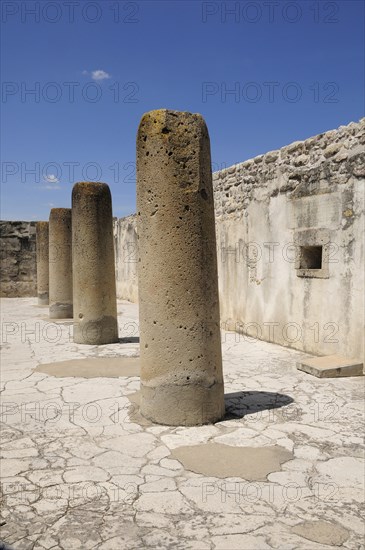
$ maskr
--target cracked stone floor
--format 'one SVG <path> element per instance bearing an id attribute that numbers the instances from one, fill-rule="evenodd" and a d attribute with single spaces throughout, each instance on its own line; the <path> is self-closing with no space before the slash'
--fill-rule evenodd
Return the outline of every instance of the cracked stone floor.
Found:
<path id="1" fill-rule="evenodd" d="M 253 342 L 232 333 L 223 333 L 223 355 L 228 414 L 226 419 L 213 425 L 189 428 L 160 426 L 141 421 L 134 400 L 139 387 L 139 376 L 81 378 L 54 376 L 34 370 L 40 364 L 92 357 L 139 356 L 137 305 L 120 301 L 118 305 L 121 342 L 113 345 L 97 346 L 76 345 L 71 341 L 71 323 L 48 324 L 47 309 L 36 307 L 36 298 L 2 299 L 2 342 L 1 387 L 2 391 L 1 464 L 2 490 L 1 541 L 14 549 L 132 549 L 149 548 L 186 550 L 191 549 L 295 549 L 364 548 L 364 454 L 363 439 L 364 403 L 363 398 L 364 378 L 318 379 L 296 370 L 295 365 L 302 353 L 265 342 Z M 262 448 L 277 446 L 288 458 L 262 479 L 213 476 L 187 469 L 170 454 L 191 445 L 193 457 L 195 446 L 204 444 L 209 449 L 243 447 L 256 448 L 259 463 Z M 231 468 L 226 452 L 222 472 Z"/>

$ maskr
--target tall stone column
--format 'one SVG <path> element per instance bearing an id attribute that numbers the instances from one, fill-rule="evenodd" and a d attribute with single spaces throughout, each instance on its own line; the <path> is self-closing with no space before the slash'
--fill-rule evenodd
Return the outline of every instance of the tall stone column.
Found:
<path id="1" fill-rule="evenodd" d="M 71 209 L 65 208 L 56 208 L 51 209 L 49 221 L 49 318 L 54 319 L 73 318 L 72 274 L 72 261 L 71 240 L 72 236 L 71 227 Z"/>
<path id="2" fill-rule="evenodd" d="M 74 185 L 72 193 L 72 207 L 73 233 L 72 237 L 73 253 L 74 322 L 74 341 L 83 344 L 106 344 L 118 341 L 116 290 L 114 251 L 111 192 L 107 184 L 95 182 L 81 182 Z"/>
<path id="3" fill-rule="evenodd" d="M 214 209 L 209 136 L 204 119 L 198 114 L 157 109 L 144 115 L 139 126 L 137 140 L 137 215 L 139 246 L 139 262 L 138 266 L 141 373 L 141 414 L 155 422 L 168 425 L 197 425 L 216 421 L 224 416 L 224 393 L 222 369 Z"/>
<path id="4" fill-rule="evenodd" d="M 36 223 L 36 250 L 37 272 L 37 287 L 38 305 L 49 305 L 49 223 L 47 222 L 40 221 Z"/>

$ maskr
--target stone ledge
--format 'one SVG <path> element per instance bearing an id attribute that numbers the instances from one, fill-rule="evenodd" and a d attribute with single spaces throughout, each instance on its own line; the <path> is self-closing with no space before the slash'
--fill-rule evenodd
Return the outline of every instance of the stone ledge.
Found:
<path id="1" fill-rule="evenodd" d="M 317 377 L 320 378 L 331 378 L 355 376 L 363 376 L 363 363 L 353 359 L 349 359 L 340 355 L 329 355 L 331 356 L 315 357 L 297 362 L 297 369 Z"/>

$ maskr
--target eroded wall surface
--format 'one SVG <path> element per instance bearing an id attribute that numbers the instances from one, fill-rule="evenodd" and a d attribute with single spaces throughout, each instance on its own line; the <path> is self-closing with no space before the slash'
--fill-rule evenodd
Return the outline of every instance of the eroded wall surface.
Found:
<path id="1" fill-rule="evenodd" d="M 114 236 L 115 250 L 116 272 L 116 289 L 118 298 L 125 299 L 134 302 L 138 302 L 138 284 L 137 275 L 138 253 L 138 247 L 136 223 L 136 216 L 132 215 L 127 217 L 118 219 L 114 218 Z"/>
<path id="2" fill-rule="evenodd" d="M 31 296 L 36 296 L 36 275 L 35 222 L 13 221 L 0 221 L 0 243 L 1 251 L 0 274 L 0 294 L 2 297 Z"/>
<path id="3" fill-rule="evenodd" d="M 266 154 L 214 174 L 217 238 L 219 250 L 219 278 L 221 313 L 222 322 L 228 327 L 270 341 L 309 352 L 323 354 L 342 353 L 349 357 L 363 357 L 364 311 L 364 237 L 365 118 L 359 124 L 354 123 Z M 306 269 L 305 253 L 313 253 L 312 260 L 318 269 Z"/>

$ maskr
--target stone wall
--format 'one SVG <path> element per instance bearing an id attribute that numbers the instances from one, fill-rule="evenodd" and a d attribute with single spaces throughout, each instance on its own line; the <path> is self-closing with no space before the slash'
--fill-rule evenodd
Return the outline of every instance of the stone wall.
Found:
<path id="1" fill-rule="evenodd" d="M 35 222 L 13 221 L 0 221 L 0 238 L 1 254 L 0 277 L 0 294 L 2 297 L 31 296 L 36 296 L 36 253 L 35 244 L 36 240 L 35 231 Z"/>
<path id="2" fill-rule="evenodd" d="M 349 357 L 363 358 L 364 304 L 364 236 L 365 119 L 265 154 L 215 173 L 214 179 L 221 319 L 223 328 L 252 336 L 253 346 L 256 337 L 311 353 L 323 355 L 341 353 Z M 120 298 L 137 301 L 137 250 L 136 217 L 130 216 L 115 223 L 117 259 L 117 291 Z M 237 334 L 225 337 L 238 338 Z"/>
<path id="3" fill-rule="evenodd" d="M 137 274 L 138 252 L 138 246 L 136 224 L 136 216 L 132 215 L 127 217 L 119 219 L 114 218 L 114 234 L 115 250 L 116 272 L 116 289 L 118 298 L 125 299 L 134 302 L 138 302 L 138 285 Z"/>
<path id="4" fill-rule="evenodd" d="M 359 123 L 354 123 L 266 154 L 214 174 L 217 238 L 219 250 L 219 277 L 221 317 L 229 328 L 270 341 L 316 354 L 341 353 L 349 357 L 363 357 L 364 311 L 364 248 L 365 118 Z"/>

